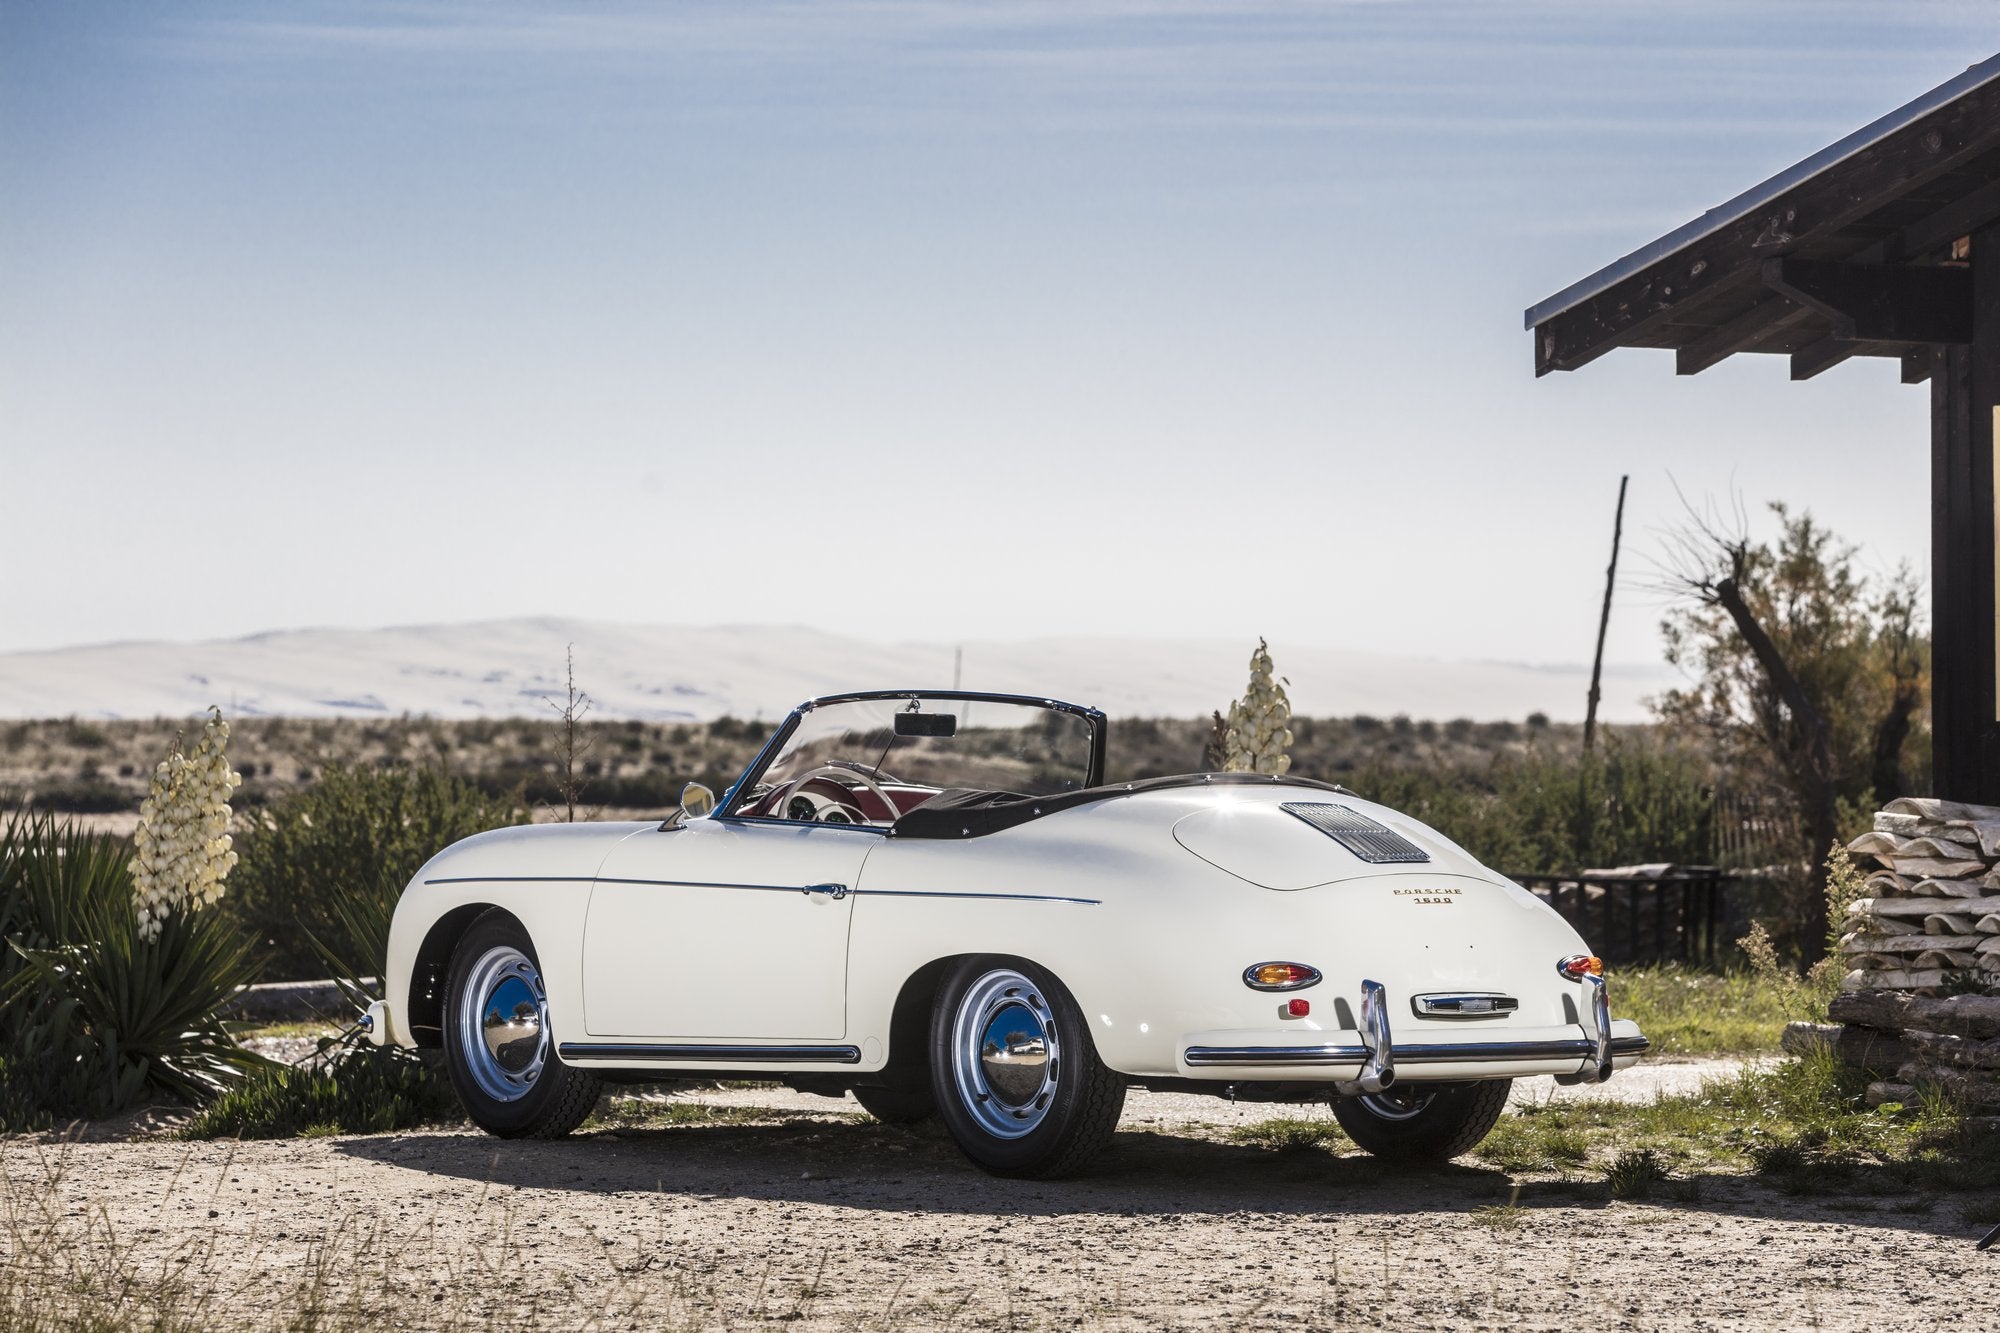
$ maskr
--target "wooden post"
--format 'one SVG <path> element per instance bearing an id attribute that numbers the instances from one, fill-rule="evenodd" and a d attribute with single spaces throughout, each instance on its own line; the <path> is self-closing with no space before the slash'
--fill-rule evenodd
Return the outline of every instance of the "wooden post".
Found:
<path id="1" fill-rule="evenodd" d="M 1996 685 L 2000 624 L 1995 595 L 1995 415 L 2000 406 L 2000 223 L 1983 228 L 1971 237 L 1970 256 L 1974 278 L 1973 343 L 1943 346 L 1933 350 L 1932 410 L 1933 767 L 1936 796 L 1984 804 L 2000 803 L 2000 692 Z"/>
<path id="2" fill-rule="evenodd" d="M 1583 747 L 1587 753 L 1593 746 L 1597 711 L 1601 695 L 1601 674 L 1603 654 L 1615 584 L 1615 574 L 1622 534 L 1622 513 L 1630 477 L 1622 474 L 1614 521 L 1614 535 L 1606 578 L 1606 584 L 1587 703 L 1583 740 Z"/>

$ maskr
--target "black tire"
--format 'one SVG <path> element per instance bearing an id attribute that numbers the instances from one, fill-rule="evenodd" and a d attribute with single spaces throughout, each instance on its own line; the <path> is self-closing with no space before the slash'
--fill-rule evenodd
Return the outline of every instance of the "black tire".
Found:
<path id="1" fill-rule="evenodd" d="M 1504 1079 L 1440 1085 L 1402 1084 L 1376 1097 L 1336 1098 L 1331 1107 L 1343 1130 L 1364 1150 L 1386 1160 L 1408 1163 L 1443 1162 L 1469 1151 L 1482 1142 L 1504 1112 L 1513 1081 Z"/>
<path id="2" fill-rule="evenodd" d="M 963 1152 L 980 1168 L 1000 1176 L 1046 1179 L 1074 1174 L 1107 1145 L 1117 1125 L 1125 1097 L 1125 1079 L 1098 1060 L 1085 1017 L 1064 986 L 1044 968 L 1017 958 L 979 957 L 963 960 L 947 972 L 938 991 L 931 1022 L 931 1082 L 938 1113 Z M 1005 1034 L 1005 1047 L 987 1040 L 1001 1023 L 1019 1024 L 1021 1030 Z M 1002 1081 L 1013 1086 L 1008 1096 L 995 1091 Z M 961 1039 L 968 1043 L 962 1061 L 957 1048 Z"/>
<path id="3" fill-rule="evenodd" d="M 460 939 L 451 957 L 442 1023 L 445 1064 L 452 1084 L 468 1116 L 485 1131 L 506 1138 L 557 1138 L 568 1134 L 588 1117 L 600 1098 L 601 1081 L 596 1074 L 565 1065 L 557 1054 L 548 1029 L 545 1000 L 534 1026 L 535 1037 L 507 1044 L 513 1052 L 534 1044 L 540 1066 L 502 1096 L 490 1089 L 506 1073 L 487 1050 L 468 1050 L 462 1010 L 468 986 L 477 984 L 494 959 L 511 955 L 526 959 L 528 973 L 515 969 L 515 977 L 539 995 L 539 964 L 530 936 L 512 916 L 495 908 L 478 918 Z"/>
<path id="4" fill-rule="evenodd" d="M 898 1080 L 889 1086 L 856 1085 L 852 1090 L 857 1101 L 872 1117 L 886 1124 L 899 1125 L 921 1122 L 937 1114 L 935 1098 L 927 1074 L 920 1081 Z"/>

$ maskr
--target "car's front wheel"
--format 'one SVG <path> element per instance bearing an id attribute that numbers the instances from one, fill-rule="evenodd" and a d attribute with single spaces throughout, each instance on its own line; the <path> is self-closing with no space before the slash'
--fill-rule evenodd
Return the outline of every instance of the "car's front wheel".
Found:
<path id="1" fill-rule="evenodd" d="M 470 1118 L 488 1132 L 505 1137 L 555 1138 L 568 1134 L 590 1114 L 600 1096 L 601 1082 L 597 1075 L 565 1065 L 554 1050 L 548 1020 L 547 998 L 532 940 L 513 917 L 496 909 L 481 916 L 458 942 L 449 966 L 443 1041 L 446 1066 L 455 1091 Z"/>
<path id="2" fill-rule="evenodd" d="M 1044 969 L 1019 959 L 975 958 L 963 961 L 944 978 L 933 1014 L 931 1071 L 937 1108 L 958 1145 L 975 1164 L 997 1175 L 1049 1178 L 1076 1172 L 1109 1142 L 1124 1104 L 1125 1080 L 1098 1060 L 1084 1016 L 1064 986 Z"/>
<path id="3" fill-rule="evenodd" d="M 1343 1130 L 1361 1147 L 1377 1157 L 1402 1162 L 1440 1162 L 1459 1156 L 1480 1144 L 1504 1112 L 1512 1080 L 1500 1079 L 1457 1084 L 1399 1084 L 1378 1094 L 1334 1099 L 1332 1109 Z"/>

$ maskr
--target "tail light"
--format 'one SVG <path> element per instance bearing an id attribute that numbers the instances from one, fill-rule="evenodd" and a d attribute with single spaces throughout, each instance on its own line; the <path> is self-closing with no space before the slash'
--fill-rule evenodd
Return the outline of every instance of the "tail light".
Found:
<path id="1" fill-rule="evenodd" d="M 1604 972 L 1604 964 L 1600 957 L 1588 955 L 1574 955 L 1562 959 L 1556 966 L 1559 974 L 1569 980 L 1580 980 L 1586 976 L 1602 976 Z"/>
<path id="2" fill-rule="evenodd" d="M 1252 989 L 1263 991 L 1281 991 L 1301 989 L 1317 984 L 1322 978 L 1320 971 L 1307 965 L 1287 962 L 1272 962 L 1250 966 L 1243 974 L 1243 982 Z"/>

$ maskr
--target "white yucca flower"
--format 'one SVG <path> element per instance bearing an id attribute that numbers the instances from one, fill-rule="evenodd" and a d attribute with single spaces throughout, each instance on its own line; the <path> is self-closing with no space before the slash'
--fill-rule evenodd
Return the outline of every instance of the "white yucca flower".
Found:
<path id="1" fill-rule="evenodd" d="M 134 836 L 134 904 L 141 938 L 156 940 L 166 915 L 175 909 L 198 910 L 220 898 L 227 875 L 239 859 L 232 849 L 230 796 L 242 779 L 229 768 L 225 751 L 230 726 L 213 707 L 193 753 L 183 753 L 177 738 L 173 752 L 155 768 Z"/>
<path id="2" fill-rule="evenodd" d="M 1288 771 L 1291 758 L 1285 753 L 1293 738 L 1289 729 L 1290 707 L 1283 685 L 1273 674 L 1273 663 L 1263 638 L 1252 656 L 1250 683 L 1244 696 L 1231 705 L 1228 716 L 1224 771 L 1281 775 Z"/>

